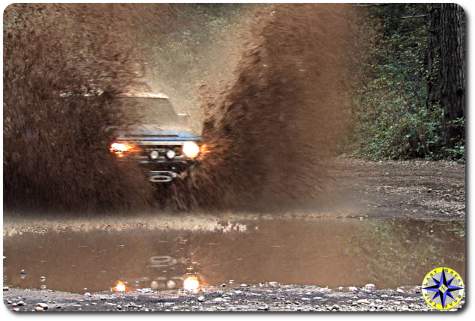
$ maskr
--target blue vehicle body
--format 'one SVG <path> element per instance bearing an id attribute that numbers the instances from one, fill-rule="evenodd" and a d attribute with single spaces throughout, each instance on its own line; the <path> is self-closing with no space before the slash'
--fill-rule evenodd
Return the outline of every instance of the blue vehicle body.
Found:
<path id="1" fill-rule="evenodd" d="M 137 137 L 141 137 L 142 141 L 189 141 L 187 140 L 196 141 L 200 141 L 202 137 L 190 131 L 176 130 L 141 130 L 139 131 L 134 131 L 133 133 L 121 132 L 122 135 L 130 137 L 132 135 Z"/>

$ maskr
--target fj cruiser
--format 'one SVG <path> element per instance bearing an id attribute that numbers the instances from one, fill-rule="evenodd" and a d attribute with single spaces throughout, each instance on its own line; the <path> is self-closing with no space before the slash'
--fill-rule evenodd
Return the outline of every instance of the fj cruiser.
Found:
<path id="1" fill-rule="evenodd" d="M 184 175 L 189 169 L 195 165 L 200 154 L 200 142 L 201 138 L 190 129 L 189 118 L 188 114 L 177 114 L 167 96 L 163 94 L 122 94 L 118 96 L 117 101 L 126 114 L 131 115 L 134 120 L 134 124 L 124 128 L 120 128 L 115 131 L 115 139 L 108 149 L 120 160 L 136 161 L 145 169 L 151 182 L 156 183 L 170 182 L 176 178 Z"/>

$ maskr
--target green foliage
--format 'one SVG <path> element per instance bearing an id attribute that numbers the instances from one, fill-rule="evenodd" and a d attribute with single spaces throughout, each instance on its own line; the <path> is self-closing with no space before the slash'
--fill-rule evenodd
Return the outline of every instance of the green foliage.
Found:
<path id="1" fill-rule="evenodd" d="M 427 27 L 428 6 L 419 4 L 392 4 L 371 6 L 369 10 L 370 25 L 362 26 L 377 31 L 375 35 L 368 46 L 368 60 L 361 66 L 362 84 L 357 89 L 354 101 L 354 117 L 353 140 L 356 155 L 372 159 L 406 159 L 415 158 L 436 159 L 445 158 L 458 159 L 464 156 L 463 142 L 450 149 L 444 148 L 442 142 L 442 130 L 443 110 L 437 106 L 427 106 L 428 97 L 427 82 L 429 74 L 426 62 L 428 32 Z"/>
<path id="2" fill-rule="evenodd" d="M 460 140 L 455 142 L 453 146 L 449 147 L 447 147 L 443 146 L 441 149 L 442 155 L 447 158 L 451 159 L 460 160 L 464 160 L 465 158 L 465 142 L 463 138 Z M 465 126 L 465 118 L 461 117 L 463 118 L 458 118 L 451 122 L 450 123 L 451 126 L 464 128 Z"/>

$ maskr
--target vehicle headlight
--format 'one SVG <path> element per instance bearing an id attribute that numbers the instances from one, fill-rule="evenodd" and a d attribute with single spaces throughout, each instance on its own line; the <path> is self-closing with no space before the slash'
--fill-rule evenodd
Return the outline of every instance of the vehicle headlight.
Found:
<path id="1" fill-rule="evenodd" d="M 109 148 L 112 153 L 120 157 L 125 156 L 123 155 L 134 150 L 134 145 L 126 143 L 127 142 L 113 142 L 110 146 L 110 148 Z"/>
<path id="2" fill-rule="evenodd" d="M 159 155 L 159 152 L 155 150 L 153 150 L 152 152 L 151 150 L 149 157 L 150 155 L 150 158 L 154 160 L 158 159 Z"/>
<path id="3" fill-rule="evenodd" d="M 176 155 L 175 151 L 170 149 L 171 150 L 167 150 L 166 155 L 167 158 L 169 159 L 173 159 Z"/>
<path id="4" fill-rule="evenodd" d="M 190 142 L 185 142 L 183 145 L 183 152 L 186 157 L 191 158 L 195 158 L 199 155 L 200 151 L 200 149 L 199 145 L 195 142 L 189 141 Z"/>

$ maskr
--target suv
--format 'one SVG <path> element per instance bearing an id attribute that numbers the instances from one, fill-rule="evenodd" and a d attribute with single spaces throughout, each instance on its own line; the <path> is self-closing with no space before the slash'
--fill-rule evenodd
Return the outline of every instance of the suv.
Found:
<path id="1" fill-rule="evenodd" d="M 149 181 L 155 183 L 161 183 L 170 182 L 176 178 L 184 175 L 189 169 L 195 165 L 200 154 L 200 145 L 201 137 L 190 130 L 189 118 L 188 114 L 177 114 L 167 96 L 163 94 L 121 94 L 116 98 L 121 110 L 128 116 L 132 117 L 133 124 L 124 128 L 116 129 L 115 139 L 108 148 L 119 160 L 130 160 L 138 162 L 148 173 Z"/>

